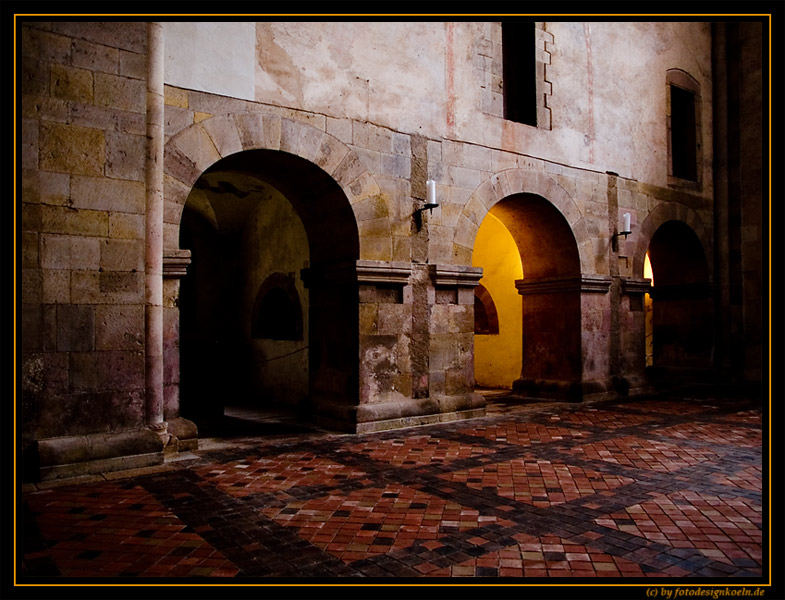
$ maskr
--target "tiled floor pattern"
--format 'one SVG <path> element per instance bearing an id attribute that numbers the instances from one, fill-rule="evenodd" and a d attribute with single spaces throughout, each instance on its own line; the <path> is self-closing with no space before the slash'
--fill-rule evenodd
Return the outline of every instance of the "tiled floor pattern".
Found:
<path id="1" fill-rule="evenodd" d="M 50 577 L 253 577 L 257 578 L 416 577 L 600 577 L 623 578 L 678 577 L 758 577 L 762 575 L 761 412 L 749 402 L 671 398 L 594 406 L 554 405 L 519 412 L 508 400 L 484 419 L 360 436 L 302 436 L 267 442 L 246 438 L 220 450 L 198 452 L 198 458 L 167 472 L 117 480 L 59 486 L 26 493 L 24 500 L 22 577 L 38 580 Z"/>

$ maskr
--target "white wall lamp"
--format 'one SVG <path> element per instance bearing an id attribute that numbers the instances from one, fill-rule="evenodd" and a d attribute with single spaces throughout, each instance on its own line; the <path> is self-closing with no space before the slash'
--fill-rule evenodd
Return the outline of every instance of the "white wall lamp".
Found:
<path id="1" fill-rule="evenodd" d="M 418 231 L 422 228 L 422 212 L 427 209 L 431 215 L 433 210 L 440 205 L 436 202 L 436 184 L 435 180 L 427 180 L 426 185 L 427 193 L 426 204 L 414 211 L 413 215 Z"/>
<path id="2" fill-rule="evenodd" d="M 624 236 L 625 240 L 631 232 L 631 217 L 630 213 L 624 213 L 623 218 L 623 224 L 622 231 L 614 231 L 612 238 L 612 248 L 614 252 L 618 252 L 619 249 L 618 244 L 618 240 L 619 236 Z"/>

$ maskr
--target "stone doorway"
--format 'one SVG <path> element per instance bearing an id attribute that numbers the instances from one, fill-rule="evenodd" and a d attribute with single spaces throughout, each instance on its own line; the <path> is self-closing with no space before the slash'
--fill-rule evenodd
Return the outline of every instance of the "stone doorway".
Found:
<path id="1" fill-rule="evenodd" d="M 199 176 L 185 203 L 180 226 L 180 247 L 191 251 L 191 265 L 180 285 L 179 305 L 180 345 L 180 414 L 196 422 L 202 434 L 209 434 L 239 415 L 275 413 L 312 421 L 320 404 L 333 401 L 335 396 L 357 403 L 357 286 L 353 266 L 360 253 L 355 217 L 341 187 L 313 163 L 285 152 L 251 149 L 220 160 Z"/>
<path id="2" fill-rule="evenodd" d="M 498 333 L 477 333 L 475 337 L 475 377 L 480 386 L 513 388 L 517 392 L 536 397 L 569 398 L 581 381 L 581 318 L 580 263 L 577 243 L 567 220 L 551 202 L 536 194 L 521 193 L 506 197 L 492 207 L 478 230 L 473 256 L 473 265 L 483 267 L 484 273 L 478 295 L 479 306 L 488 314 L 488 295 L 498 315 Z"/>
<path id="3" fill-rule="evenodd" d="M 714 343 L 711 288 L 708 265 L 703 247 L 697 235 L 687 224 L 675 219 L 664 223 L 656 230 L 650 241 L 648 255 L 651 270 L 652 290 L 645 300 L 650 317 L 646 321 L 647 355 L 647 367 L 653 368 L 655 374 L 666 371 L 672 375 L 679 373 L 700 372 L 711 368 Z"/>

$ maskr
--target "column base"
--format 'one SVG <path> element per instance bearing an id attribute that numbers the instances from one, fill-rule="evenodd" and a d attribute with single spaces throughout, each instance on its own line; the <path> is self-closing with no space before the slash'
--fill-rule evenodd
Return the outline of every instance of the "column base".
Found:
<path id="1" fill-rule="evenodd" d="M 356 428 L 357 433 L 381 431 L 481 417 L 485 415 L 485 398 L 478 394 L 472 392 L 458 395 L 442 395 L 421 399 L 404 399 L 400 401 L 376 404 L 367 404 L 357 407 L 358 422 Z"/>
<path id="2" fill-rule="evenodd" d="M 323 400 L 314 404 L 316 423 L 323 427 L 351 433 L 363 433 L 388 430 L 485 416 L 486 399 L 480 395 L 472 392 L 467 394 L 434 396 L 421 399 L 403 398 L 395 401 L 363 404 L 358 406 L 351 406 Z"/>
<path id="3" fill-rule="evenodd" d="M 171 436 L 168 446 L 176 452 L 191 451 L 198 449 L 198 429 L 195 423 L 187 419 L 180 417 L 168 419 L 168 432 Z"/>
<path id="4" fill-rule="evenodd" d="M 560 380 L 528 379 L 520 378 L 513 383 L 513 392 L 528 397 L 552 401 L 573 402 L 594 401 L 612 399 L 619 395 L 610 382 L 597 380 L 579 382 Z"/>

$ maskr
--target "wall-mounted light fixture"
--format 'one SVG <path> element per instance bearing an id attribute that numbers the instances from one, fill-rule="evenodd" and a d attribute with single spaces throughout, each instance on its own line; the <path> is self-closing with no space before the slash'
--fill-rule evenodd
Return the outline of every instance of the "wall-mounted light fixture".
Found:
<path id="1" fill-rule="evenodd" d="M 630 213 L 624 213 L 623 218 L 623 224 L 622 231 L 614 231 L 612 238 L 612 248 L 614 252 L 618 252 L 618 238 L 623 235 L 626 238 L 631 232 L 631 217 Z"/>
<path id="2" fill-rule="evenodd" d="M 413 215 L 418 231 L 421 229 L 422 223 L 422 212 L 427 209 L 432 214 L 433 209 L 438 207 L 439 205 L 436 201 L 436 182 L 433 180 L 427 180 L 426 183 L 427 194 L 426 203 L 421 207 L 414 211 Z"/>

